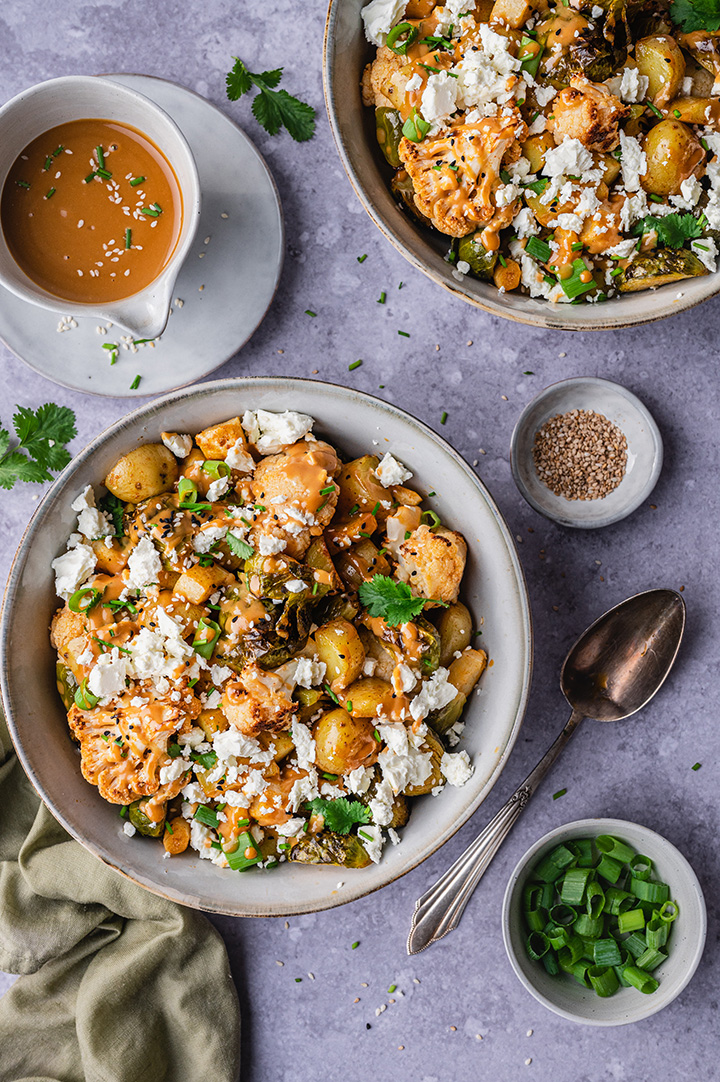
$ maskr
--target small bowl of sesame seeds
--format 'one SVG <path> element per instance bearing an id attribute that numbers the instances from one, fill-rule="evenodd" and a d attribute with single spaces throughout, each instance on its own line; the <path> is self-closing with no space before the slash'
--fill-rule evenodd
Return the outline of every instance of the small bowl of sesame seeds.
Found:
<path id="1" fill-rule="evenodd" d="M 618 522 L 638 508 L 650 495 L 659 477 L 663 460 L 663 443 L 658 427 L 644 404 L 631 392 L 620 385 L 598 377 L 576 377 L 547 386 L 522 412 L 511 437 L 511 463 L 514 479 L 521 494 L 536 511 L 564 526 L 575 528 L 596 528 Z"/>

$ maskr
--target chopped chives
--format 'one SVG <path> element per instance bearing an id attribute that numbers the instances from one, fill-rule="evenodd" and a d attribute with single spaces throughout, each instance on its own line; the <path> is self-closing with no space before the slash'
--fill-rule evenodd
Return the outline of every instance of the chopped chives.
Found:
<path id="1" fill-rule="evenodd" d="M 398 330 L 398 335 L 410 338 L 410 334 L 401 330 Z"/>
<path id="2" fill-rule="evenodd" d="M 363 364 L 362 358 L 356 361 L 349 364 L 348 369 L 349 371 L 353 371 Z"/>
<path id="3" fill-rule="evenodd" d="M 135 177 L 130 180 L 130 186 L 135 187 L 144 182 L 147 179 L 143 176 L 138 176 L 140 177 Z"/>
<path id="4" fill-rule="evenodd" d="M 574 243 L 571 246 L 571 250 L 576 251 L 582 250 L 583 246 L 584 248 L 583 242 L 579 241 Z"/>
<path id="5" fill-rule="evenodd" d="M 44 198 L 49 199 L 56 193 L 56 189 L 55 187 L 51 187 Z"/>
<path id="6" fill-rule="evenodd" d="M 130 389 L 138 389 L 141 381 L 141 377 L 138 373 L 135 377 L 130 385 Z"/>
<path id="7" fill-rule="evenodd" d="M 649 198 L 652 202 L 659 203 L 663 203 L 663 197 L 655 193 L 650 193 Z"/>
<path id="8" fill-rule="evenodd" d="M 58 157 L 64 150 L 65 149 L 63 145 L 59 145 L 53 152 L 53 157 Z"/>
<path id="9" fill-rule="evenodd" d="M 700 762 L 696 762 L 691 768 L 693 771 L 697 771 L 701 768 L 702 764 Z"/>
<path id="10" fill-rule="evenodd" d="M 132 247 L 132 230 L 128 227 L 125 232 L 125 249 L 127 250 Z"/>
<path id="11" fill-rule="evenodd" d="M 395 984 L 391 984 L 388 989 L 388 994 L 391 994 L 397 990 L 397 985 Z"/>
<path id="12" fill-rule="evenodd" d="M 441 415 L 440 422 L 443 425 L 445 425 L 448 417 L 448 415 L 447 411 L 443 411 Z"/>
<path id="13" fill-rule="evenodd" d="M 377 303 L 385 305 L 386 301 L 386 292 L 382 291 Z"/>
<path id="14" fill-rule="evenodd" d="M 563 796 L 567 793 L 567 788 L 562 788 L 564 789 L 559 790 L 553 794 L 553 801 Z M 529 372 L 528 372 L 522 374 L 532 374 L 534 373 Z"/>
<path id="15" fill-rule="evenodd" d="M 360 945 L 360 941 L 356 941 L 351 945 L 351 949 L 355 949 Z"/>
<path id="16" fill-rule="evenodd" d="M 151 208 L 142 208 L 140 213 L 146 216 L 149 216 L 155 218 L 159 217 L 159 213 L 155 208 L 149 207 Z"/>
<path id="17" fill-rule="evenodd" d="M 96 171 L 96 175 L 106 180 L 112 178 L 112 173 L 103 167 L 98 167 Z"/>
<path id="18" fill-rule="evenodd" d="M 103 169 L 105 168 L 105 163 L 104 152 L 102 146 L 96 146 L 96 155 L 99 167 Z"/>
<path id="19" fill-rule="evenodd" d="M 30 185 L 27 181 L 21 180 L 19 180 L 15 183 L 19 186 L 26 189 L 30 189 Z"/>
<path id="20" fill-rule="evenodd" d="M 309 309 L 307 309 L 304 314 L 306 314 L 312 317 L 316 317 L 317 313 Z"/>
<path id="21" fill-rule="evenodd" d="M 673 114 L 677 119 L 681 118 L 681 111 L 677 109 L 673 109 Z"/>
<path id="22" fill-rule="evenodd" d="M 645 103 L 646 108 L 650 109 L 658 118 L 663 119 L 663 115 L 661 111 L 654 104 L 650 102 Z"/>
<path id="23" fill-rule="evenodd" d="M 51 156 L 47 156 L 45 160 L 44 167 L 44 171 L 49 170 L 53 164 L 53 160 Z"/>
<path id="24" fill-rule="evenodd" d="M 86 184 L 91 182 L 95 177 L 96 173 L 93 171 L 84 178 L 84 181 Z"/>
<path id="25" fill-rule="evenodd" d="M 505 257 L 504 257 L 501 252 L 498 257 L 500 262 L 503 267 L 507 267 L 507 261 Z"/>
<path id="26" fill-rule="evenodd" d="M 361 264 L 367 259 L 367 254 L 363 254 L 362 256 L 358 256 L 357 258 L 357 262 Z"/>

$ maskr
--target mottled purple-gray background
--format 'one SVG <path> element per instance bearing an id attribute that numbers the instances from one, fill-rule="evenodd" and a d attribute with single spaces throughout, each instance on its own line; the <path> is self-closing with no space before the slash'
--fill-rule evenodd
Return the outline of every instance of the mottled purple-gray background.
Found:
<path id="1" fill-rule="evenodd" d="M 405 408 L 439 430 L 442 411 L 449 413 L 443 433 L 478 469 L 509 521 L 527 576 L 536 630 L 535 682 L 524 727 L 504 774 L 481 810 L 443 850 L 398 883 L 360 902 L 321 914 L 284 920 L 214 920 L 226 940 L 243 1005 L 245 1082 L 392 1079 L 396 1082 L 513 1082 L 522 1077 L 555 1082 L 601 1082 L 656 1078 L 709 1080 L 717 1078 L 718 809 L 717 661 L 718 575 L 718 301 L 655 325 L 593 336 L 549 333 L 494 319 L 453 298 L 408 265 L 381 236 L 361 209 L 339 164 L 324 112 L 320 78 L 324 4 L 270 0 L 254 5 L 223 0 L 114 0 L 103 2 L 15 0 L 0 12 L 0 102 L 40 80 L 63 74 L 128 70 L 176 80 L 229 111 L 263 152 L 280 188 L 287 229 L 287 257 L 276 301 L 256 336 L 218 375 L 310 375 L 367 390 Z M 500 930 L 500 902 L 511 867 L 537 836 L 566 821 L 591 815 L 619 816 L 643 823 L 666 835 L 689 857 L 703 882 L 710 911 L 708 946 L 696 977 L 676 1003 L 644 1024 L 596 1031 L 561 1020 L 537 1004 L 518 983 L 505 957 Z M 468 843 L 541 754 L 565 720 L 567 709 L 558 687 L 558 668 L 571 641 L 599 613 L 633 592 L 658 585 L 686 588 L 688 635 L 673 677 L 651 708 L 619 727 L 585 725 L 489 871 L 455 934 L 413 960 L 404 951 L 413 901 Z M 665 439 L 665 468 L 651 501 L 623 523 L 599 532 L 573 533 L 550 524 L 525 506 L 514 487 L 508 462 L 509 437 L 520 410 L 544 384 L 578 374 L 603 375 L 629 386 L 654 413 Z M 284 85 L 318 108 L 318 130 L 313 142 L 297 146 L 285 135 L 270 139 L 254 122 L 245 101 L 232 106 L 224 99 L 224 76 L 235 53 L 257 70 L 285 65 Z M 128 409 L 125 402 L 73 394 L 45 381 L 0 346 L 1 419 L 7 424 L 13 404 L 64 403 L 78 413 L 78 449 Z M 0 495 L 1 566 L 3 578 L 40 490 L 29 485 Z M 376 1018 L 392 983 L 405 993 Z M 347 365 L 360 357 L 364 366 L 350 373 Z M 552 793 L 564 786 L 568 795 L 553 802 Z"/>

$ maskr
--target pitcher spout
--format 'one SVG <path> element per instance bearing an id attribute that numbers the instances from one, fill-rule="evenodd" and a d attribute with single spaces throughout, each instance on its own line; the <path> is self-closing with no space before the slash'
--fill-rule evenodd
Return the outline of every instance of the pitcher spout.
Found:
<path id="1" fill-rule="evenodd" d="M 156 282 L 137 295 L 121 300 L 105 309 L 103 314 L 106 318 L 129 332 L 135 339 L 154 339 L 163 333 L 168 322 L 174 278 L 168 282 Z"/>

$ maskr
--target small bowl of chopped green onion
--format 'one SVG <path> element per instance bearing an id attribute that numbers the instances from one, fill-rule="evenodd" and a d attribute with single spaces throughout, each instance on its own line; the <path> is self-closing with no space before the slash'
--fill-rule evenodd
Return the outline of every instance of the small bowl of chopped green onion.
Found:
<path id="1" fill-rule="evenodd" d="M 642 825 L 615 819 L 584 819 L 556 828 L 536 842 L 521 859 L 510 877 L 503 904 L 503 936 L 509 960 L 520 981 L 537 1000 L 562 1017 L 585 1024 L 607 1026 L 628 1024 L 651 1016 L 673 1001 L 690 981 L 700 961 L 705 944 L 707 920 L 702 887 L 688 861 L 668 840 Z"/>

